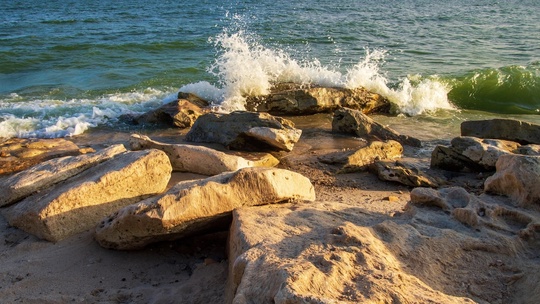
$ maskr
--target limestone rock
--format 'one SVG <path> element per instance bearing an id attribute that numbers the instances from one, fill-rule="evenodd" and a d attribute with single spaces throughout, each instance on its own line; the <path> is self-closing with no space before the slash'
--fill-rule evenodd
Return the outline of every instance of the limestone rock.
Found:
<path id="1" fill-rule="evenodd" d="M 166 144 L 151 140 L 149 137 L 133 134 L 130 139 L 130 147 L 132 150 L 151 149 L 158 149 L 164 151 L 170 159 L 173 170 L 184 172 L 189 172 L 207 175 L 216 175 L 228 171 L 235 171 L 242 168 L 249 167 L 271 167 L 276 166 L 280 161 L 270 154 L 265 154 L 260 158 L 256 160 L 249 160 L 242 157 L 228 154 L 212 149 L 206 147 L 180 144 Z"/>
<path id="2" fill-rule="evenodd" d="M 327 112 L 331 112 L 340 107 L 347 107 L 353 109 L 359 110 L 365 113 L 380 112 L 387 112 L 390 108 L 390 102 L 385 98 L 378 94 L 373 93 L 361 88 L 350 89 L 333 87 L 319 87 L 315 86 L 303 87 L 297 84 L 289 83 L 282 83 L 276 85 L 268 95 L 248 97 L 246 101 L 246 109 L 250 111 L 265 112 L 275 115 L 303 115 Z"/>
<path id="3" fill-rule="evenodd" d="M 136 123 L 141 124 L 147 123 L 158 124 L 164 124 L 181 128 L 187 128 L 192 126 L 198 117 L 205 113 L 209 112 L 208 103 L 195 95 L 188 93 L 184 93 L 180 92 L 178 95 L 178 99 L 162 106 L 157 109 L 146 113 L 136 118 L 135 119 Z"/>
<path id="4" fill-rule="evenodd" d="M 27 139 L 11 138 L 0 143 L 0 174 L 8 174 L 21 171 L 47 160 L 59 157 L 74 155 L 78 155 L 94 151 L 90 148 L 80 148 L 75 144 L 68 140 L 60 138 L 54 139 Z"/>
<path id="5" fill-rule="evenodd" d="M 110 159 L 118 154 L 126 151 L 123 145 L 114 145 L 98 152 L 77 156 L 68 156 L 49 160 L 28 169 L 7 177 L 0 178 L 0 192 L 2 195 L 0 198 L 0 206 L 8 205 L 29 195 L 35 192 L 49 187 L 59 182 L 69 178 L 93 166 Z"/>
<path id="6" fill-rule="evenodd" d="M 239 150 L 259 151 L 268 150 L 279 150 L 291 151 L 301 135 L 301 130 L 295 129 L 294 125 L 291 121 L 265 113 L 259 113 L 240 111 L 236 111 L 229 114 L 211 113 L 200 116 L 186 136 L 186 141 L 197 142 L 213 142 L 222 144 L 229 148 Z"/>
<path id="7" fill-rule="evenodd" d="M 340 108 L 334 112 L 334 118 L 332 124 L 332 129 L 334 132 L 351 133 L 359 137 L 366 138 L 374 138 L 380 140 L 394 140 L 402 144 L 417 147 L 421 146 L 421 141 L 415 138 L 399 134 L 395 131 L 376 122 L 361 112 L 360 111 L 343 108 Z"/>
<path id="8" fill-rule="evenodd" d="M 379 160 L 370 166 L 370 171 L 372 171 L 382 180 L 397 182 L 407 186 L 416 187 L 439 187 L 440 182 L 435 178 L 423 172 L 415 166 L 399 161 Z"/>
<path id="9" fill-rule="evenodd" d="M 403 147 L 399 142 L 393 140 L 389 140 L 385 142 L 377 141 L 372 142 L 367 146 L 361 148 L 349 156 L 348 156 L 345 164 L 339 173 L 345 173 L 366 170 L 368 166 L 372 164 L 377 160 L 390 160 L 400 158 L 402 157 Z"/>
<path id="10" fill-rule="evenodd" d="M 292 200 L 315 200 L 314 188 L 308 178 L 288 170 L 268 168 L 245 168 L 234 172 L 224 173 L 204 180 L 181 182 L 162 195 L 126 207 L 102 221 L 96 230 L 95 238 L 103 247 L 118 249 L 136 249 L 157 241 L 178 239 L 210 228 L 221 220 L 230 216 L 232 210 L 244 206 L 252 206 L 277 203 Z"/>
<path id="11" fill-rule="evenodd" d="M 451 293 L 444 294 L 439 286 L 434 286 L 433 282 L 443 277 L 436 271 L 434 276 L 414 277 L 420 268 L 429 269 L 437 266 L 436 258 L 441 258 L 442 253 L 462 241 L 439 237 L 442 233 L 428 237 L 423 236 L 413 227 L 388 221 L 381 222 L 374 220 L 377 216 L 359 208 L 336 202 L 317 202 L 275 209 L 266 206 L 236 209 L 233 213 L 233 221 L 229 235 L 229 274 L 227 290 L 227 303 L 475 303 L 471 300 Z M 419 264 L 414 259 L 418 256 L 422 260 Z"/>
<path id="12" fill-rule="evenodd" d="M 500 139 L 514 141 L 523 144 L 540 144 L 540 125 L 530 123 L 517 120 L 507 119 L 491 119 L 493 120 L 470 121 L 466 121 L 461 124 L 461 136 L 471 136 L 483 138 Z"/>
<path id="13" fill-rule="evenodd" d="M 460 187 L 451 187 L 438 190 L 427 188 L 416 188 L 412 190 L 410 194 L 411 200 L 410 204 L 419 207 L 436 207 L 441 209 L 450 214 L 456 220 L 468 226 L 476 228 L 483 227 L 487 227 L 496 231 L 502 231 L 513 235 L 517 234 L 524 237 L 531 235 L 540 223 L 532 216 L 528 215 L 526 211 L 522 209 L 513 208 L 508 205 L 498 203 L 492 203 L 493 198 L 485 195 L 481 196 L 476 196 L 467 192 L 466 190 Z M 515 250 L 509 247 L 509 251 Z"/>
<path id="14" fill-rule="evenodd" d="M 516 204 L 523 207 L 540 208 L 540 156 L 508 155 L 504 155 L 498 159 L 496 169 L 496 173 L 485 181 L 485 191 L 504 195 L 511 197 Z"/>
<path id="15" fill-rule="evenodd" d="M 439 168 L 452 171 L 471 171 L 476 172 L 487 171 L 491 171 L 495 170 L 495 166 L 498 158 L 503 155 L 518 153 L 522 153 L 532 155 L 538 155 L 536 145 L 522 146 L 519 143 L 505 140 L 487 139 L 482 139 L 474 137 L 462 136 L 452 139 L 450 147 L 437 146 L 432 153 L 431 166 L 435 168 Z"/>
<path id="16" fill-rule="evenodd" d="M 10 224 L 44 239 L 55 242 L 93 227 L 105 216 L 114 212 L 122 207 L 139 201 L 150 196 L 164 191 L 171 176 L 171 166 L 168 158 L 164 152 L 156 150 L 148 150 L 135 152 L 126 152 L 91 168 L 63 183 L 57 184 L 46 191 L 42 191 L 28 197 L 17 204 L 7 208 L 4 214 Z"/>

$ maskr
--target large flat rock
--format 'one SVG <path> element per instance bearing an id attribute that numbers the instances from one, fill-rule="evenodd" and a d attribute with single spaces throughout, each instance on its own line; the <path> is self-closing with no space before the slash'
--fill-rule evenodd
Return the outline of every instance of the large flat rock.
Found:
<path id="1" fill-rule="evenodd" d="M 3 195 L 0 198 L 0 206 L 8 205 L 29 195 L 35 192 L 49 187 L 59 182 L 69 178 L 93 166 L 110 159 L 118 154 L 127 151 L 123 145 L 114 145 L 110 147 L 97 152 L 78 156 L 68 156 L 49 160 L 25 170 L 7 177 L 0 178 L 0 191 Z"/>
<path id="2" fill-rule="evenodd" d="M 58 184 L 49 189 L 37 193 L 6 209 L 4 214 L 10 225 L 17 227 L 41 238 L 55 242 L 93 227 L 105 216 L 114 212 L 120 208 L 164 191 L 171 176 L 172 169 L 168 158 L 164 152 L 156 150 L 147 150 L 135 152 L 126 152 L 83 172 L 63 183 Z"/>
<path id="3" fill-rule="evenodd" d="M 491 119 L 493 120 L 466 121 L 461 124 L 461 136 L 471 136 L 483 138 L 500 139 L 514 141 L 523 144 L 540 144 L 540 125 L 538 125 L 523 121 L 508 119 Z"/>
<path id="4" fill-rule="evenodd" d="M 501 203 L 485 197 L 473 197 L 464 190 L 458 193 L 440 194 L 430 188 L 426 190 L 433 192 L 434 205 L 410 204 L 403 213 L 390 217 L 352 205 L 335 202 L 316 202 L 309 204 L 285 205 L 280 208 L 269 206 L 239 208 L 234 211 L 229 238 L 229 274 L 227 292 L 227 303 L 496 303 L 533 302 L 540 294 L 537 272 L 540 268 L 532 256 L 527 258 L 528 250 L 538 250 L 535 227 L 538 223 L 538 214 L 524 216 Z M 467 225 L 466 215 L 460 214 L 459 210 L 468 210 L 478 218 L 473 227 Z M 441 204 L 447 198 L 450 202 Z"/>
<path id="5" fill-rule="evenodd" d="M 294 200 L 315 200 L 314 188 L 309 179 L 297 173 L 283 169 L 265 168 L 245 168 L 234 172 L 224 173 L 204 180 L 180 182 L 164 194 L 124 208 L 103 220 L 96 230 L 95 238 L 103 247 L 118 249 L 137 249 L 153 242 L 178 239 L 210 229 L 222 220 L 229 217 L 232 211 L 238 207 L 271 204 Z"/>

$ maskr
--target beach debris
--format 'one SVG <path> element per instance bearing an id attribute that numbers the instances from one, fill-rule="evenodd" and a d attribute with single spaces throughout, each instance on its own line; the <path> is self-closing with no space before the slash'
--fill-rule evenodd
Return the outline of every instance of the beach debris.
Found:
<path id="1" fill-rule="evenodd" d="M 431 168 L 438 168 L 450 171 L 477 172 L 494 171 L 497 160 L 500 156 L 510 154 L 520 154 L 539 155 L 537 145 L 523 146 L 516 142 L 506 140 L 490 139 L 484 139 L 467 136 L 462 136 L 452 139 L 449 147 L 439 145 L 432 151 Z"/>
<path id="2" fill-rule="evenodd" d="M 189 172 L 207 175 L 216 175 L 228 171 L 235 171 L 242 168 L 249 167 L 275 167 L 280 161 L 270 154 L 266 153 L 258 153 L 253 156 L 254 160 L 247 159 L 240 156 L 228 154 L 217 150 L 201 146 L 182 144 L 167 144 L 152 140 L 148 137 L 142 135 L 132 134 L 129 142 L 131 150 L 154 149 L 158 149 L 165 152 L 169 158 L 174 171 Z"/>
<path id="3" fill-rule="evenodd" d="M 484 186 L 484 191 L 509 196 L 516 205 L 523 207 L 529 207 L 539 209 L 540 205 L 540 156 L 514 155 L 503 155 L 498 160 L 496 166 L 496 173 L 486 180 Z"/>
<path id="4" fill-rule="evenodd" d="M 332 131 L 335 132 L 353 134 L 358 137 L 370 139 L 385 140 L 394 140 L 401 143 L 401 144 L 416 147 L 421 147 L 421 141 L 415 138 L 408 136 L 399 134 L 395 131 L 378 123 L 360 111 L 346 108 L 340 108 L 334 112 L 334 117 L 332 123 Z"/>
<path id="5" fill-rule="evenodd" d="M 246 109 L 250 111 L 263 112 L 267 112 L 273 115 L 304 115 L 327 112 L 332 112 L 339 107 L 347 107 L 353 109 L 360 110 L 364 113 L 383 112 L 388 112 L 390 108 L 390 103 L 387 99 L 380 95 L 369 91 L 361 87 L 352 89 L 341 88 L 337 87 L 324 87 L 309 85 L 303 85 L 292 83 L 278 83 L 273 87 L 268 95 L 252 96 L 247 97 L 246 102 Z"/>
<path id="6" fill-rule="evenodd" d="M 373 164 L 376 160 L 390 160 L 397 159 L 402 157 L 403 149 L 402 145 L 398 142 L 393 140 L 389 140 L 384 142 L 380 141 L 373 141 L 366 146 L 359 149 L 344 159 L 344 166 L 337 173 L 349 173 L 367 170 L 369 165 Z"/>
<path id="7" fill-rule="evenodd" d="M 424 172 L 417 167 L 409 163 L 402 161 L 384 160 L 375 161 L 371 166 L 369 166 L 370 171 L 377 175 L 381 180 L 397 182 L 404 185 L 414 187 L 431 187 L 435 188 L 439 187 L 442 182 L 438 179 Z"/>
<path id="8" fill-rule="evenodd" d="M 270 150 L 279 151 L 292 151 L 294 145 L 300 138 L 302 131 L 294 127 L 294 123 L 284 118 L 273 116 L 267 113 L 261 113 L 241 111 L 236 111 L 229 114 L 215 113 L 208 113 L 199 117 L 186 136 L 186 140 L 190 142 L 201 142 L 218 143 L 222 144 L 228 148 L 236 150 L 255 151 L 266 151 Z"/>
<path id="9" fill-rule="evenodd" d="M 97 152 L 75 156 L 68 156 L 52 159 L 41 163 L 23 171 L 14 174 L 9 176 L 0 177 L 0 192 L 2 195 L 0 198 L 0 206 L 8 205 L 13 203 L 40 190 L 48 188 L 55 184 L 82 172 L 87 169 L 112 158 L 117 155 L 127 151 L 123 145 L 117 144 Z"/>
<path id="10" fill-rule="evenodd" d="M 138 203 L 123 208 L 103 220 L 96 230 L 95 238 L 102 247 L 125 250 L 141 248 L 148 244 L 159 241 L 178 239 L 190 235 L 206 231 L 224 222 L 230 224 L 230 215 L 233 210 L 241 207 L 280 203 L 286 201 L 311 201 L 315 200 L 314 188 L 309 179 L 297 173 L 283 169 L 267 168 L 245 168 L 234 172 L 228 172 L 202 180 L 180 182 L 164 194 L 147 199 Z"/>
<path id="11" fill-rule="evenodd" d="M 31 139 L 11 138 L 0 143 L 0 174 L 9 174 L 21 171 L 47 160 L 59 157 L 84 154 L 95 151 L 90 148 L 81 148 L 71 141 L 62 138 L 48 139 Z"/>
<path id="12" fill-rule="evenodd" d="M 169 159 L 164 152 L 157 150 L 146 150 L 134 152 L 124 152 L 107 161 L 101 163 L 61 183 L 55 185 L 49 189 L 34 194 L 14 205 L 6 208 L 3 214 L 11 225 L 44 239 L 55 242 L 75 234 L 94 227 L 104 217 L 116 211 L 120 208 L 164 191 L 171 177 L 172 170 Z"/>
<path id="13" fill-rule="evenodd" d="M 540 125 L 522 121 L 510 119 L 493 119 L 489 120 L 467 121 L 461 123 L 461 136 L 472 136 L 482 138 L 500 139 L 514 141 L 523 144 L 540 144 Z"/>
<path id="14" fill-rule="evenodd" d="M 168 126 L 172 126 L 180 128 L 187 128 L 191 127 L 199 116 L 210 111 L 208 102 L 193 94 L 180 92 L 179 91 L 177 100 L 168 103 L 154 110 L 153 110 L 134 118 L 134 122 L 138 124 L 163 124 Z"/>

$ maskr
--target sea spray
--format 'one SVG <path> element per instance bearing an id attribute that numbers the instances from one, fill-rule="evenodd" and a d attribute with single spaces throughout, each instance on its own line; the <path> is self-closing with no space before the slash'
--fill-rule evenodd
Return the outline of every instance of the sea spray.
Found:
<path id="1" fill-rule="evenodd" d="M 352 88 L 362 87 L 387 97 L 394 106 L 394 112 L 410 115 L 417 115 L 442 109 L 454 109 L 447 97 L 449 88 L 435 78 L 424 79 L 420 81 L 412 81 L 408 78 L 401 80 L 401 84 L 394 88 L 390 88 L 388 79 L 380 70 L 386 55 L 386 51 L 365 49 L 365 57 L 359 60 L 357 64 L 350 68 L 323 66 L 318 59 L 304 58 L 300 60 L 294 59 L 282 49 L 273 49 L 263 46 L 255 36 L 243 30 L 232 33 L 226 28 L 223 32 L 210 40 L 218 50 L 214 63 L 208 68 L 208 72 L 218 78 L 218 87 L 206 82 L 201 82 L 185 85 L 179 89 L 183 92 L 193 93 L 208 100 L 220 111 L 230 112 L 236 110 L 244 110 L 245 97 L 268 94 L 272 84 L 282 82 L 292 82 L 300 84 Z"/>

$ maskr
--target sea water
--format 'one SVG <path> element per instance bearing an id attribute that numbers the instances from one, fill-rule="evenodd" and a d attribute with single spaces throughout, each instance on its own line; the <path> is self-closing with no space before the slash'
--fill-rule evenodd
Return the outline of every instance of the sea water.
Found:
<path id="1" fill-rule="evenodd" d="M 156 0 L 107 1 L 57 0 L 40 1 L 0 1 L 0 137 L 61 137 L 77 135 L 95 127 L 119 129 L 121 124 L 118 118 L 124 114 L 140 114 L 173 100 L 179 91 L 194 93 L 208 100 L 220 111 L 242 110 L 245 96 L 267 93 L 273 83 L 283 81 L 352 88 L 361 86 L 385 96 L 392 102 L 392 117 L 379 117 L 387 124 L 414 134 L 422 126 L 423 137 L 453 136 L 452 132 L 440 134 L 440 130 L 455 130 L 464 119 L 507 117 L 540 122 L 540 1 L 456 1 L 436 2 L 423 0 L 383 1 L 344 0 L 268 1 L 178 1 Z"/>

